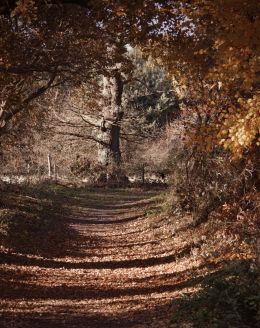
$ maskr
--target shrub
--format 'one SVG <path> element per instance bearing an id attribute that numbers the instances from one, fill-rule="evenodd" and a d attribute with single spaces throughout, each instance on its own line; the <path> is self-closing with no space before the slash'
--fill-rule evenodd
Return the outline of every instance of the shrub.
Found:
<path id="1" fill-rule="evenodd" d="M 217 276 L 212 276 L 204 279 L 201 290 L 196 293 L 185 294 L 179 299 L 174 301 L 175 309 L 172 322 L 180 324 L 177 326 L 182 327 L 181 323 L 188 321 L 192 323 L 191 327 L 198 328 L 223 328 L 227 327 L 234 328 L 248 328 L 259 327 L 260 319 L 260 287 L 257 273 L 248 271 L 243 273 L 245 266 L 237 266 L 236 271 L 231 272 L 227 275 L 223 272 Z"/>
<path id="2" fill-rule="evenodd" d="M 56 187 L 48 184 L 42 184 L 38 186 L 28 187 L 20 194 L 13 193 L 6 190 L 2 195 L 2 202 L 0 210 L 0 245 L 13 250 L 21 252 L 28 252 L 32 254 L 41 254 L 46 253 L 54 255 L 59 252 L 64 248 L 69 232 L 66 222 L 61 219 L 61 205 L 59 200 L 56 195 Z"/>
<path id="3" fill-rule="evenodd" d="M 244 193 L 253 188 L 255 180 L 252 175 L 255 169 L 254 163 L 248 161 L 237 163 L 232 162 L 228 154 L 225 152 L 217 150 L 209 154 L 200 152 L 195 149 L 179 147 L 172 150 L 171 155 L 169 159 L 173 170 L 171 181 L 172 188 L 167 201 L 171 211 L 178 212 L 186 211 L 192 213 L 196 224 L 200 223 L 207 219 L 208 215 L 222 204 L 239 199 Z"/>
<path id="4" fill-rule="evenodd" d="M 0 240 L 1 244 L 14 246 L 27 244 L 30 241 L 37 238 L 41 221 L 38 215 L 31 213 L 26 212 L 15 209 L 0 209 Z"/>

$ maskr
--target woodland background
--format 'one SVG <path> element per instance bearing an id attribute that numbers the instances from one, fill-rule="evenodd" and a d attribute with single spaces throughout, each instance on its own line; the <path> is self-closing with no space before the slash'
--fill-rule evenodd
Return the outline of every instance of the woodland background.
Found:
<path id="1" fill-rule="evenodd" d="M 31 206 L 20 209 L 10 199 L 20 197 L 27 193 L 41 197 L 57 186 L 64 188 L 163 188 L 160 214 L 168 217 L 172 225 L 177 226 L 176 220 L 190 223 L 185 229 L 206 237 L 207 260 L 221 264 L 231 259 L 237 261 L 236 267 L 228 267 L 230 279 L 220 276 L 195 295 L 186 295 L 179 305 L 179 316 L 173 319 L 181 323 L 190 307 L 194 316 L 193 323 L 201 327 L 225 327 L 225 320 L 229 315 L 234 327 L 256 327 L 259 322 L 259 241 L 259 221 L 260 69 L 260 5 L 258 0 L 178 0 L 174 1 L 74 0 L 1 0 L 0 5 L 0 143 L 1 188 L 0 233 L 2 246 L 20 250 L 28 240 L 35 242 L 33 217 L 45 222 L 45 233 L 54 229 L 46 208 L 35 211 Z M 221 317 L 222 305 L 215 300 L 225 298 L 224 291 L 229 295 L 228 313 Z M 57 213 L 58 202 L 53 207 Z"/>

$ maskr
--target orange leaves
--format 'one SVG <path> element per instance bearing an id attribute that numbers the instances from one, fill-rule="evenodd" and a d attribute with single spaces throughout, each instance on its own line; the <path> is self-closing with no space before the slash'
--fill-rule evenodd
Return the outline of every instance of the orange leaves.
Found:
<path id="1" fill-rule="evenodd" d="M 120 7 L 119 5 L 116 9 L 116 15 L 120 17 L 122 16 L 126 16 L 126 10 L 125 6 L 120 5 Z"/>
<path id="2" fill-rule="evenodd" d="M 228 109 L 227 113 L 223 114 L 223 125 L 222 125 L 218 135 L 219 143 L 224 146 L 224 148 L 231 150 L 235 157 L 241 157 L 244 151 L 255 145 L 258 146 L 260 145 L 260 140 L 259 136 L 260 128 L 260 95 L 258 94 L 248 99 L 239 98 L 237 101 L 237 104 L 232 106 Z"/>
<path id="3" fill-rule="evenodd" d="M 16 8 L 13 10 L 12 15 L 13 16 L 22 16 L 24 17 L 31 18 L 32 14 L 35 14 L 36 4 L 35 0 L 19 0 L 17 3 Z"/>

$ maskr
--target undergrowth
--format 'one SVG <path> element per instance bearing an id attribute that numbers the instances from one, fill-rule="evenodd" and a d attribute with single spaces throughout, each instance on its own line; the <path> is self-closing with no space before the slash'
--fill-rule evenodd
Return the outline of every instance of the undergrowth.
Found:
<path id="1" fill-rule="evenodd" d="M 66 225 L 61 218 L 61 202 L 56 196 L 55 187 L 50 184 L 43 184 L 45 185 L 31 186 L 9 187 L 2 191 L 1 195 L 0 216 L 0 245 L 5 248 L 21 252 L 25 252 L 35 254 L 44 254 L 42 253 L 54 254 L 62 250 L 65 242 L 68 236 L 68 230 Z"/>
<path id="2" fill-rule="evenodd" d="M 259 327 L 260 319 L 260 293 L 259 270 L 250 269 L 250 264 L 241 262 L 231 267 L 216 274 L 210 275 L 204 279 L 198 292 L 192 293 L 187 293 L 174 300 L 174 314 L 172 318 L 172 323 L 178 324 L 179 327 L 208 328 L 248 328 Z"/>
<path id="3" fill-rule="evenodd" d="M 260 282 L 259 278 L 260 250 L 259 242 L 260 238 L 260 211 L 259 174 L 258 155 L 250 156 L 243 161 L 233 162 L 227 153 L 217 150 L 211 154 L 202 154 L 191 149 L 179 148 L 172 154 L 171 158 L 173 169 L 170 191 L 165 198 L 165 212 L 172 218 L 172 222 L 179 223 L 181 227 L 179 237 L 189 232 L 191 237 L 185 239 L 186 244 L 191 244 L 192 238 L 203 239 L 203 243 L 196 249 L 193 260 L 203 264 L 207 269 L 211 265 L 216 266 L 218 271 L 212 272 L 208 269 L 204 272 L 199 284 L 193 286 L 189 293 L 185 293 L 173 301 L 172 320 L 174 327 L 197 328 L 253 328 L 260 327 Z M 187 217 L 191 217 L 191 222 L 186 224 Z M 192 253 L 189 258 L 192 260 Z"/>

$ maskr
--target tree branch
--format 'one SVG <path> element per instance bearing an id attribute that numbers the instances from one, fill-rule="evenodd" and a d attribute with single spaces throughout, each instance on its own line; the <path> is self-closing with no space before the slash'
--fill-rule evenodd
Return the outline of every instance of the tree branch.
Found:
<path id="1" fill-rule="evenodd" d="M 71 136 L 79 138 L 86 140 L 90 140 L 98 143 L 102 145 L 102 146 L 109 147 L 109 144 L 94 137 L 89 135 L 82 135 L 77 133 L 69 132 L 63 132 L 59 131 L 61 132 L 56 132 L 56 134 L 67 136 Z"/>
<path id="2" fill-rule="evenodd" d="M 50 79 L 46 85 L 39 88 L 33 92 L 26 98 L 22 101 L 22 104 L 13 110 L 6 111 L 4 117 L 3 117 L 6 122 L 12 119 L 13 115 L 14 116 L 23 110 L 24 110 L 24 106 L 26 106 L 34 99 L 40 96 L 46 92 L 51 86 L 55 79 L 56 75 L 57 74 L 53 74 Z"/>
<path id="3" fill-rule="evenodd" d="M 76 111 L 72 109 L 68 109 L 82 119 L 84 122 L 91 126 L 98 128 L 100 128 L 100 125 L 94 123 L 90 121 L 89 122 L 89 118 L 87 118 L 87 116 Z M 75 107 L 74 105 L 73 107 Z"/>

